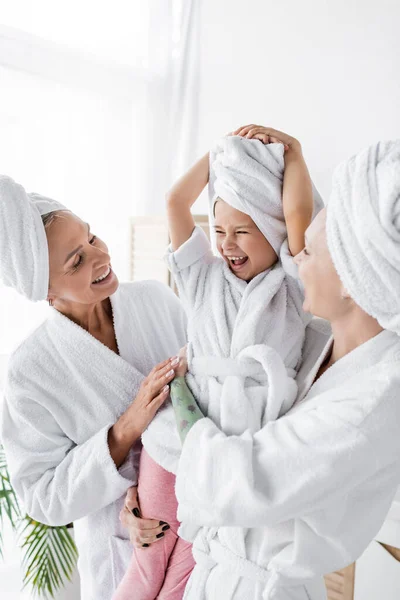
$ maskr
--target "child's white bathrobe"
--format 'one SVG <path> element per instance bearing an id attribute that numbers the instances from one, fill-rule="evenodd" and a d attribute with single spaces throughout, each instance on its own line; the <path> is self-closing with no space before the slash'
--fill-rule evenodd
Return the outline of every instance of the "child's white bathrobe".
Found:
<path id="1" fill-rule="evenodd" d="M 179 503 L 178 518 L 197 526 L 208 526 L 207 536 L 196 538 L 193 551 L 197 563 L 187 586 L 184 600 L 324 600 L 326 596 L 322 576 L 352 563 L 363 551 L 382 525 L 400 481 L 400 338 L 394 333 L 385 330 L 335 363 L 313 384 L 316 373 L 330 350 L 331 342 L 318 321 L 308 326 L 303 363 L 297 377 L 299 392 L 295 406 L 285 415 L 254 434 L 248 431 L 238 436 L 227 436 L 207 417 L 193 426 L 184 443 L 177 475 L 176 490 Z M 214 535 L 217 526 L 251 527 L 247 535 L 245 559 L 229 551 L 223 541 Z"/>
<path id="2" fill-rule="evenodd" d="M 294 379 L 301 356 L 306 324 L 311 318 L 302 311 L 303 296 L 297 281 L 287 274 L 280 262 L 247 283 L 234 275 L 222 258 L 213 256 L 207 236 L 196 227 L 191 238 L 176 251 L 168 254 L 169 263 L 188 317 L 188 358 L 189 370 L 187 381 L 203 413 L 211 418 L 217 426 L 229 435 L 258 432 L 268 421 L 276 419 L 291 407 L 297 395 L 297 387 Z M 177 433 L 172 406 L 161 411 L 142 437 L 144 446 L 152 458 L 166 469 L 176 472 L 181 445 Z M 229 550 L 244 557 L 248 545 L 246 528 L 222 528 L 212 534 L 223 540 Z M 183 519 L 179 532 L 180 536 L 191 542 L 209 534 L 205 529 L 201 532 Z M 295 266 L 291 264 L 292 272 L 296 274 Z M 169 432 L 167 424 L 168 417 L 170 421 Z M 287 262 L 292 263 L 288 254 Z"/>
<path id="3" fill-rule="evenodd" d="M 13 485 L 28 514 L 38 521 L 52 525 L 61 525 L 74 521 L 75 537 L 79 552 L 79 567 L 82 589 L 81 600 L 110 600 L 131 559 L 132 548 L 126 531 L 118 521 L 127 488 L 136 483 L 135 457 L 141 449 L 133 451 L 118 471 L 109 453 L 107 438 L 108 430 L 133 401 L 142 380 L 157 363 L 175 354 L 185 342 L 186 337 L 184 313 L 178 300 L 171 290 L 157 282 L 121 284 L 111 299 L 119 355 L 113 352 L 80 327 L 56 311 L 17 350 L 11 358 L 5 394 L 1 439 L 5 447 Z"/>
<path id="4" fill-rule="evenodd" d="M 257 432 L 266 422 L 277 418 L 291 407 L 296 397 L 297 389 L 295 381 L 296 369 L 300 363 L 306 325 L 311 317 L 302 311 L 303 295 L 295 276 L 298 272 L 287 250 L 284 258 L 290 277 L 279 262 L 247 283 L 234 275 L 222 258 L 213 255 L 209 240 L 202 230 L 196 227 L 188 240 L 176 252 L 168 251 L 167 259 L 188 317 L 188 358 L 189 372 L 186 379 L 203 413 L 208 416 L 227 434 L 239 434 L 247 430 Z M 165 469 L 176 473 L 181 447 L 172 407 L 169 405 L 159 413 L 142 436 L 143 445 L 152 458 Z"/>
<path id="5" fill-rule="evenodd" d="M 274 266 L 256 276 L 248 283 L 235 275 L 221 257 L 214 256 L 207 236 L 199 227 L 195 228 L 190 238 L 175 251 L 170 248 L 166 257 L 188 317 L 188 357 L 189 371 L 187 381 L 203 413 L 208 416 L 227 434 L 239 434 L 246 430 L 257 431 L 268 421 L 276 419 L 290 408 L 295 399 L 297 390 L 294 378 L 300 361 L 305 329 L 311 317 L 302 311 L 304 296 L 298 280 L 297 270 L 289 251 L 282 202 L 282 189 L 284 169 L 284 148 L 282 144 L 263 144 L 257 140 L 248 140 L 239 136 L 227 136 L 218 142 L 210 155 L 209 190 L 209 214 L 212 247 L 216 250 L 214 206 L 217 199 L 221 198 L 231 206 L 249 215 L 280 258 Z M 158 415 L 142 437 L 143 444 L 153 460 L 171 472 L 176 472 L 181 447 L 175 424 L 173 409 L 169 407 Z M 322 200 L 313 186 L 314 216 L 322 208 Z M 180 533 L 188 538 L 183 526 Z"/>

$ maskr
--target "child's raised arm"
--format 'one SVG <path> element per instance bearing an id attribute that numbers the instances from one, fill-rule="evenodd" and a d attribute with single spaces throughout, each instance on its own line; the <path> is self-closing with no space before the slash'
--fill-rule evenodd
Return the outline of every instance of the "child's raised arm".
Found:
<path id="1" fill-rule="evenodd" d="M 209 176 L 209 153 L 199 160 L 190 170 L 175 183 L 167 195 L 167 214 L 172 250 L 176 250 L 189 239 L 195 226 L 195 223 L 190 209 L 208 182 Z"/>
<path id="2" fill-rule="evenodd" d="M 284 215 L 288 234 L 288 243 L 290 252 L 294 256 L 303 250 L 305 246 L 305 232 L 312 220 L 313 208 L 313 192 L 311 180 L 302 152 L 301 144 L 298 140 L 284 133 L 274 129 L 255 125 L 251 125 L 237 129 L 233 134 L 248 138 L 258 139 L 265 143 L 281 142 L 285 147 L 285 167 L 282 198 Z"/>
<path id="3" fill-rule="evenodd" d="M 305 246 L 305 232 L 312 221 L 313 207 L 313 192 L 311 180 L 302 152 L 300 143 L 295 139 L 293 145 L 288 144 L 289 148 L 285 152 L 285 168 L 283 186 L 283 207 L 288 236 L 288 244 L 290 252 L 294 256 L 301 252 Z"/>

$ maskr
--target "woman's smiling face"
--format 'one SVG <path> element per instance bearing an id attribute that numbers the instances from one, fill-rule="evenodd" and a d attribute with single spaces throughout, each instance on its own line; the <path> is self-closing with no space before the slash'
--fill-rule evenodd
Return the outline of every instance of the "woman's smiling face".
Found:
<path id="1" fill-rule="evenodd" d="M 257 275 L 268 269 L 276 263 L 278 257 L 272 247 L 250 217 L 234 208 L 219 198 L 214 205 L 215 217 L 215 226 L 217 249 L 233 273 L 239 278 L 248 282 Z"/>
<path id="2" fill-rule="evenodd" d="M 323 209 L 317 216 L 306 231 L 306 248 L 294 258 L 299 270 L 299 275 L 304 287 L 305 299 L 303 305 L 304 310 L 316 316 L 332 321 L 343 315 L 353 303 L 344 303 L 343 300 L 347 295 L 333 264 L 327 243 L 326 234 L 326 209 Z"/>
<path id="3" fill-rule="evenodd" d="M 49 252 L 49 260 L 50 276 L 49 299 L 61 303 L 95 304 L 105 299 L 115 292 L 118 287 L 118 280 L 111 268 L 110 258 L 106 244 L 101 240 L 91 233 L 89 225 L 70 212 L 64 211 L 56 214 L 50 225 L 46 229 Z"/>

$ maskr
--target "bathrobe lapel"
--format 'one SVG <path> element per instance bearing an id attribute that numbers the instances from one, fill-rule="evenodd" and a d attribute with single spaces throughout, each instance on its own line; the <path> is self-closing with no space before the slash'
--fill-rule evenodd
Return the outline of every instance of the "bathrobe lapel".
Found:
<path id="1" fill-rule="evenodd" d="M 354 350 L 337 361 L 323 373 L 315 383 L 313 382 L 320 367 L 331 348 L 334 338 L 330 338 L 323 350 L 314 367 L 309 373 L 307 378 L 308 390 L 305 388 L 303 398 L 291 409 L 290 414 L 301 408 L 301 410 L 312 410 L 316 405 L 320 406 L 325 402 L 334 402 L 335 398 L 330 392 L 331 389 L 337 388 L 341 381 L 346 381 L 349 389 L 353 381 L 357 381 L 357 385 L 359 385 L 359 376 L 360 372 L 376 365 L 382 352 L 393 344 L 393 333 L 388 331 L 383 331 Z"/>
<path id="2" fill-rule="evenodd" d="M 63 362 L 68 379 L 59 382 L 62 389 L 68 388 L 70 392 L 59 396 L 59 400 L 68 414 L 71 422 L 70 404 L 79 398 L 80 411 L 84 411 L 88 418 L 85 423 L 85 430 L 80 433 L 79 422 L 74 423 L 71 430 L 67 432 L 76 443 L 80 443 L 88 435 L 95 433 L 98 429 L 98 420 L 100 415 L 104 422 L 114 422 L 126 409 L 132 401 L 142 380 L 147 373 L 143 373 L 127 361 L 133 361 L 131 354 L 136 350 L 132 341 L 132 326 L 124 327 L 120 304 L 120 296 L 118 292 L 111 299 L 114 319 L 115 331 L 119 354 L 115 353 L 85 330 L 57 311 L 54 311 L 48 324 L 50 336 L 54 342 L 55 351 L 59 356 L 59 363 Z M 88 431 L 91 422 L 93 431 Z"/>

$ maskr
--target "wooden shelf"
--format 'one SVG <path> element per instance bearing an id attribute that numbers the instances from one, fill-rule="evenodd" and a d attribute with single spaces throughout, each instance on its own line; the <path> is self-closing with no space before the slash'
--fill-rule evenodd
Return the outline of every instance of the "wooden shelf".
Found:
<path id="1" fill-rule="evenodd" d="M 156 215 L 154 216 L 143 216 L 131 218 L 130 235 L 130 280 L 135 281 L 154 279 L 160 281 L 175 289 L 174 283 L 164 260 L 165 253 L 170 242 L 168 234 L 168 230 L 166 217 L 162 215 Z M 193 215 L 196 225 L 200 226 L 209 237 L 209 227 L 207 215 Z"/>

